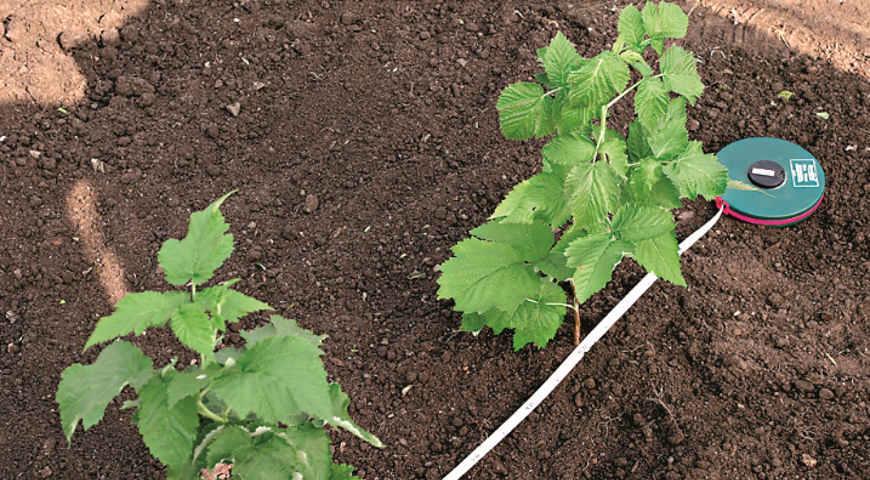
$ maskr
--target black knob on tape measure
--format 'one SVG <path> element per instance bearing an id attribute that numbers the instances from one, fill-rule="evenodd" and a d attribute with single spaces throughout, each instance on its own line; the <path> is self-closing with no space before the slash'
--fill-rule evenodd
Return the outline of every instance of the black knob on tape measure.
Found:
<path id="1" fill-rule="evenodd" d="M 752 183 L 759 187 L 770 189 L 782 185 L 785 180 L 785 171 L 783 167 L 776 162 L 769 160 L 761 160 L 751 164 L 747 173 L 748 177 Z"/>

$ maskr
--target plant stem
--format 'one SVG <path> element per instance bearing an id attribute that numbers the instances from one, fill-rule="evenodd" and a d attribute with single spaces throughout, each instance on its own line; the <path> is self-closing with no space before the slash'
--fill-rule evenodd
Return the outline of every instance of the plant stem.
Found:
<path id="1" fill-rule="evenodd" d="M 580 344 L 581 328 L 581 318 L 579 309 L 579 305 L 577 301 L 576 289 L 574 289 L 572 282 L 572 289 L 574 293 L 573 300 L 574 324 L 573 337 L 575 346 Z"/>
<path id="2" fill-rule="evenodd" d="M 556 88 L 546 92 L 545 93 L 543 96 L 548 96 L 552 94 L 557 93 L 562 90 L 563 87 L 558 87 Z"/>
<path id="3" fill-rule="evenodd" d="M 227 418 L 219 415 L 210 410 L 202 401 L 202 397 L 197 400 L 197 410 L 200 415 L 204 417 L 212 420 L 219 423 L 224 424 L 228 422 Z"/>
<path id="4" fill-rule="evenodd" d="M 195 301 L 196 299 L 196 285 L 195 283 L 191 283 L 191 297 L 192 301 Z"/>
<path id="5" fill-rule="evenodd" d="M 592 160 L 593 162 L 597 161 L 597 158 L 600 147 L 604 140 L 607 124 L 607 118 L 609 109 L 617 103 L 629 93 L 639 86 L 643 82 L 649 79 L 659 78 L 664 75 L 660 73 L 637 81 L 601 108 L 600 128 L 598 137 L 596 143 Z"/>

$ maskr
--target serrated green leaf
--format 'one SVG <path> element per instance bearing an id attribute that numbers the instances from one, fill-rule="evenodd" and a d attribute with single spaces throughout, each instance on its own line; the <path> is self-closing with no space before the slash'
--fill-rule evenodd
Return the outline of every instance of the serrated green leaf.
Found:
<path id="1" fill-rule="evenodd" d="M 323 428 L 316 428 L 308 423 L 285 429 L 276 432 L 276 436 L 282 439 L 295 450 L 295 462 L 294 469 L 296 474 L 303 479 L 324 480 L 330 480 L 332 475 L 332 457 L 329 438 Z"/>
<path id="2" fill-rule="evenodd" d="M 353 479 L 353 467 L 333 464 L 329 439 L 323 429 L 307 424 L 282 429 L 272 426 L 260 426 L 253 433 L 239 426 L 230 426 L 222 429 L 208 446 L 206 464 L 213 466 L 219 462 L 233 464 L 232 476 L 241 480 L 285 480 L 289 478 L 311 480 Z"/>
<path id="3" fill-rule="evenodd" d="M 679 192 L 673 184 L 662 172 L 662 163 L 650 157 L 639 160 L 637 167 L 632 169 L 627 187 L 626 194 L 629 202 L 642 206 L 655 206 L 667 208 L 677 208 L 681 205 Z"/>
<path id="4" fill-rule="evenodd" d="M 688 25 L 688 17 L 679 6 L 672 3 L 666 2 L 655 3 L 647 2 L 644 7 L 641 13 L 645 31 L 652 41 L 651 44 L 657 53 L 661 55 L 664 44 L 664 40 L 669 38 L 678 39 L 686 36 Z"/>
<path id="5" fill-rule="evenodd" d="M 215 340 L 215 328 L 202 306 L 197 303 L 188 303 L 180 306 L 171 316 L 170 325 L 173 332 L 180 342 L 187 347 L 207 357 L 212 357 Z"/>
<path id="6" fill-rule="evenodd" d="M 637 113 L 639 122 L 645 127 L 654 131 L 659 121 L 667 115 L 668 108 L 670 97 L 664 83 L 661 79 L 652 77 L 643 80 L 638 85 L 636 94 L 634 98 L 635 109 Z"/>
<path id="7" fill-rule="evenodd" d="M 680 96 L 669 101 L 667 112 L 655 128 L 644 129 L 645 137 L 653 156 L 660 160 L 669 160 L 681 154 L 687 147 L 689 142 L 686 127 L 686 100 Z"/>
<path id="8" fill-rule="evenodd" d="M 596 106 L 574 105 L 562 100 L 556 123 L 557 130 L 560 135 L 581 134 L 585 135 L 591 132 L 593 120 L 598 118 L 601 109 Z M 560 97 L 564 95 L 561 91 Z"/>
<path id="9" fill-rule="evenodd" d="M 135 420 L 144 442 L 153 456 L 168 466 L 180 466 L 190 461 L 199 424 L 199 417 L 197 413 L 196 398 L 188 397 L 178 400 L 170 408 L 168 398 L 168 386 L 170 380 L 156 375 L 139 391 L 139 406 L 135 416 Z"/>
<path id="10" fill-rule="evenodd" d="M 539 348 L 544 348 L 555 335 L 564 320 L 566 309 L 563 305 L 566 301 L 566 296 L 562 288 L 547 280 L 542 280 L 537 293 L 519 306 L 510 321 L 514 330 L 513 341 L 514 350 L 518 351 L 531 342 Z"/>
<path id="11" fill-rule="evenodd" d="M 572 280 L 578 303 L 584 303 L 596 292 L 604 288 L 611 278 L 614 269 L 626 252 L 630 251 L 630 246 L 625 242 L 613 239 L 609 232 L 588 235 L 575 240 L 567 248 L 568 265 L 575 268 Z"/>
<path id="12" fill-rule="evenodd" d="M 625 89 L 630 78 L 630 73 L 628 67 L 617 55 L 610 51 L 605 51 L 590 59 L 583 61 L 580 67 L 568 75 L 568 81 L 571 87 L 569 98 L 572 103 L 594 108 L 604 105 L 616 95 Z"/>
<path id="13" fill-rule="evenodd" d="M 226 367 L 212 382 L 211 391 L 240 416 L 254 414 L 268 422 L 276 422 L 294 415 L 305 413 L 321 419 L 330 416 L 330 399 L 326 373 L 320 359 L 321 351 L 307 339 L 288 336 L 263 339 L 242 353 L 233 367 Z"/>
<path id="14" fill-rule="evenodd" d="M 632 256 L 643 268 L 668 281 L 677 285 L 686 286 L 686 282 L 681 273 L 677 241 L 673 233 L 667 233 L 659 236 L 638 241 L 632 246 L 631 251 Z"/>
<path id="15" fill-rule="evenodd" d="M 545 222 L 553 228 L 557 228 L 565 223 L 570 215 L 564 196 L 564 175 L 556 171 L 546 171 L 536 175 L 514 187 L 497 207 L 490 217 L 507 223 L 520 223 Z"/>
<path id="16" fill-rule="evenodd" d="M 560 135 L 549 142 L 543 147 L 542 152 L 544 169 L 548 171 L 558 171 L 567 170 L 578 164 L 591 162 L 594 152 L 594 145 L 589 139 L 579 135 Z"/>
<path id="17" fill-rule="evenodd" d="M 680 192 L 681 197 L 694 198 L 699 195 L 703 196 L 706 200 L 711 200 L 724 192 L 728 179 L 728 172 L 726 167 L 720 163 L 714 154 L 704 154 L 699 142 L 692 142 L 681 156 L 663 167 L 664 174 L 670 179 Z"/>
<path id="18" fill-rule="evenodd" d="M 548 279 L 539 277 L 537 286 L 511 314 L 495 309 L 483 314 L 476 314 L 468 320 L 469 327 L 477 329 L 468 331 L 479 331 L 485 326 L 490 327 L 497 336 L 507 329 L 514 330 L 513 346 L 517 351 L 530 342 L 542 349 L 555 335 L 564 318 L 566 309 L 564 305 L 566 300 L 564 291 L 557 285 Z M 463 319 L 464 325 L 467 320 Z"/>
<path id="19" fill-rule="evenodd" d="M 208 444 L 206 452 L 206 464 L 209 468 L 213 468 L 217 464 L 223 462 L 233 462 L 242 452 L 247 453 L 251 446 L 251 442 L 250 433 L 240 426 L 224 426 L 214 437 L 212 441 Z"/>
<path id="20" fill-rule="evenodd" d="M 234 192 L 230 192 L 220 198 L 201 211 L 195 212 L 191 215 L 187 233 L 183 240 L 171 239 L 164 242 L 158 253 L 158 260 L 168 283 L 177 286 L 185 285 L 189 282 L 199 285 L 208 281 L 233 251 L 233 235 L 226 233 L 229 227 L 220 211 L 221 204 Z"/>
<path id="21" fill-rule="evenodd" d="M 662 178 L 655 184 L 645 200 L 642 204 L 646 205 L 663 207 L 664 208 L 678 208 L 682 206 L 679 193 L 676 187 L 670 179 L 663 175 Z"/>
<path id="22" fill-rule="evenodd" d="M 233 289 L 226 285 L 218 285 L 203 290 L 197 297 L 197 303 L 201 304 L 211 315 L 216 329 L 224 330 L 227 323 L 233 323 L 247 315 L 254 312 L 273 309 L 268 304 Z"/>
<path id="23" fill-rule="evenodd" d="M 152 361 L 137 348 L 128 342 L 119 341 L 107 346 L 99 355 L 92 365 L 73 364 L 63 371 L 56 395 L 64 434 L 69 442 L 80 420 L 85 431 L 100 421 L 109 402 L 114 398 L 129 384 L 138 390 L 143 386 L 153 374 Z"/>
<path id="24" fill-rule="evenodd" d="M 570 203 L 575 216 L 575 222 L 582 226 L 598 223 L 604 219 L 608 212 L 614 212 L 618 206 L 620 191 L 620 180 L 618 175 L 607 162 L 596 162 L 591 164 L 581 164 L 574 167 L 569 173 L 566 179 L 566 196 L 570 198 Z"/>
<path id="25" fill-rule="evenodd" d="M 320 346 L 326 335 L 317 335 L 307 329 L 300 327 L 296 321 L 292 319 L 288 319 L 278 315 L 274 315 L 270 317 L 270 324 L 251 330 L 240 332 L 241 336 L 245 339 L 248 349 L 266 338 L 291 336 L 301 338 L 307 341 L 316 347 Z"/>
<path id="26" fill-rule="evenodd" d="M 238 426 L 231 426 L 223 429 L 214 439 L 207 449 L 207 465 L 212 466 L 220 462 L 233 464 L 232 478 L 242 480 L 285 480 L 291 477 L 297 470 L 297 451 L 285 440 L 276 435 L 268 429 L 255 436 Z M 324 477 L 308 477 L 302 478 L 322 478 Z"/>
<path id="27" fill-rule="evenodd" d="M 528 82 L 519 82 L 510 85 L 503 90 L 498 100 L 496 107 L 499 113 L 500 129 L 505 138 L 516 140 L 526 140 L 534 137 L 538 138 L 548 135 L 554 128 L 548 115 L 548 104 L 553 100 L 546 95 L 543 89 L 539 84 Z"/>
<path id="28" fill-rule="evenodd" d="M 552 233 L 548 225 L 541 223 L 515 224 L 507 223 L 491 222 L 473 229 L 470 233 L 477 238 L 511 246 L 520 254 L 523 260 L 532 262 L 546 256 L 554 241 Z"/>
<path id="29" fill-rule="evenodd" d="M 603 157 L 610 165 L 613 171 L 621 177 L 625 177 L 628 169 L 628 158 L 626 141 L 619 132 L 608 128 L 605 133 L 605 138 L 599 148 L 599 155 Z"/>
<path id="30" fill-rule="evenodd" d="M 665 89 L 685 97 L 690 104 L 694 105 L 696 101 L 703 93 L 704 86 L 697 71 L 696 60 L 694 56 L 679 46 L 670 46 L 660 59 L 660 68 L 663 75 L 663 84 Z"/>
<path id="31" fill-rule="evenodd" d="M 199 469 L 191 463 L 187 463 L 173 467 L 167 467 L 165 471 L 167 480 L 188 480 L 200 478 L 199 475 Z"/>
<path id="32" fill-rule="evenodd" d="M 438 299 L 453 299 L 457 311 L 483 313 L 496 308 L 511 314 L 527 295 L 534 292 L 537 286 L 538 279 L 531 266 L 525 263 L 525 258 L 511 246 L 477 239 L 469 238 L 453 247 L 454 256 L 441 265 L 441 275 L 437 281 L 439 285 Z"/>
<path id="33" fill-rule="evenodd" d="M 639 161 L 636 170 L 633 171 L 632 182 L 642 189 L 641 191 L 645 193 L 652 189 L 655 184 L 662 177 L 661 168 L 661 163 L 656 161 L 654 158 L 647 157 Z"/>
<path id="34" fill-rule="evenodd" d="M 675 226 L 670 211 L 656 207 L 625 205 L 613 216 L 612 228 L 617 237 L 632 243 L 660 236 L 667 233 L 673 233 Z"/>
<path id="35" fill-rule="evenodd" d="M 141 334 L 148 328 L 160 326 L 168 321 L 172 313 L 181 305 L 189 301 L 189 296 L 183 292 L 149 292 L 128 293 L 118 302 L 113 313 L 100 319 L 85 345 L 85 350 L 96 344 L 132 333 Z"/>
<path id="36" fill-rule="evenodd" d="M 181 400 L 192 396 L 198 394 L 207 383 L 208 378 L 206 373 L 199 368 L 181 372 L 177 372 L 169 377 L 168 383 L 166 387 L 167 393 L 166 404 L 171 408 Z"/>
<path id="37" fill-rule="evenodd" d="M 643 128 L 638 120 L 633 120 L 629 126 L 627 140 L 626 140 L 629 159 L 630 162 L 635 163 L 646 157 L 652 156 L 652 152 L 647 142 L 645 133 Z"/>
<path id="38" fill-rule="evenodd" d="M 633 5 L 629 5 L 620 12 L 617 28 L 618 32 L 618 38 L 628 47 L 634 51 L 639 52 L 642 50 L 641 44 L 644 40 L 645 32 L 643 20 L 641 12 Z"/>
<path id="39" fill-rule="evenodd" d="M 577 52 L 575 47 L 561 31 L 557 33 L 543 53 L 541 57 L 550 87 L 562 87 L 566 86 L 567 77 L 570 72 L 579 67 L 582 58 Z"/>
<path id="40" fill-rule="evenodd" d="M 545 258 L 535 262 L 535 266 L 539 268 L 542 272 L 554 278 L 559 281 L 564 281 L 571 277 L 575 269 L 568 267 L 565 251 L 570 243 L 574 240 L 588 233 L 581 228 L 573 226 L 564 233 Z"/>
<path id="41" fill-rule="evenodd" d="M 461 331 L 475 333 L 481 331 L 486 325 L 486 319 L 484 315 L 472 312 L 462 313 L 460 328 Z"/>
<path id="42" fill-rule="evenodd" d="M 322 419 L 328 424 L 343 429 L 372 445 L 378 448 L 382 448 L 385 446 L 378 437 L 364 429 L 354 422 L 349 413 L 350 398 L 341 389 L 341 388 L 336 382 L 329 385 L 332 410 L 332 417 Z"/>
<path id="43" fill-rule="evenodd" d="M 515 312 L 507 313 L 497 309 L 494 309 L 485 313 L 484 316 L 486 320 L 486 325 L 493 330 L 494 334 L 498 335 L 508 329 L 512 328 L 512 324 L 511 321 Z"/>

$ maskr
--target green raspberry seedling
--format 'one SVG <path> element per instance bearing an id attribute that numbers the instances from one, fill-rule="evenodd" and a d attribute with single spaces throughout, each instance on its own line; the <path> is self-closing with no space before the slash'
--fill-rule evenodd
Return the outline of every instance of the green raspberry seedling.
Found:
<path id="1" fill-rule="evenodd" d="M 671 210 L 681 206 L 681 198 L 713 198 L 725 191 L 728 170 L 711 154 L 704 153 L 701 143 L 688 139 L 686 105 L 695 103 L 704 90 L 693 54 L 678 46 L 666 46 L 666 40 L 684 38 L 689 19 L 677 5 L 662 2 L 624 8 L 619 17 L 618 36 L 612 47 L 590 58 L 581 57 L 566 36 L 558 32 L 549 45 L 537 51 L 543 69 L 534 82 L 517 82 L 503 89 L 497 103 L 501 133 L 510 140 L 551 137 L 542 150 L 541 172 L 515 186 L 493 212 L 490 222 L 471 231 L 471 236 L 452 247 L 453 256 L 441 265 L 439 299 L 453 299 L 456 311 L 462 312 L 462 330 L 476 332 L 488 326 L 497 334 L 509 328 L 514 331 L 513 344 L 517 350 L 530 343 L 543 348 L 555 335 L 569 307 L 575 313 L 575 341 L 579 341 L 579 306 L 608 283 L 617 264 L 628 255 L 644 268 L 673 283 L 684 286 Z M 626 135 L 607 127 L 610 108 L 633 92 L 634 114 Z M 569 306 L 566 290 L 574 297 Z"/>
<path id="2" fill-rule="evenodd" d="M 226 472 L 231 464 L 232 478 L 247 480 L 282 478 L 326 479 L 333 480 L 356 478 L 351 466 L 334 464 L 325 425 L 342 428 L 378 447 L 383 446 L 379 439 L 353 422 L 348 413 L 349 399 L 337 383 L 329 383 L 321 358 L 320 345 L 324 338 L 298 326 L 295 321 L 273 314 L 270 324 L 240 333 L 245 340 L 244 349 L 224 348 L 216 350 L 228 325 L 253 312 L 273 310 L 270 306 L 233 288 L 238 278 L 206 286 L 233 250 L 233 238 L 219 208 L 230 193 L 191 215 L 186 238 L 166 240 L 157 255 L 167 282 L 187 290 L 129 293 L 120 300 L 112 314 L 99 320 L 84 349 L 132 333 L 141 334 L 150 328 L 168 326 L 182 344 L 200 355 L 199 364 L 178 369 L 174 361 L 155 369 L 151 360 L 129 341 L 116 340 L 107 345 L 91 365 L 74 364 L 63 371 L 56 398 L 65 435 L 69 441 L 80 422 L 85 430 L 100 422 L 107 406 L 128 384 L 137 392 L 136 400 L 125 402 L 124 408 L 135 408 L 134 420 L 150 453 L 166 466 L 169 479 L 198 479 L 203 469 Z"/>

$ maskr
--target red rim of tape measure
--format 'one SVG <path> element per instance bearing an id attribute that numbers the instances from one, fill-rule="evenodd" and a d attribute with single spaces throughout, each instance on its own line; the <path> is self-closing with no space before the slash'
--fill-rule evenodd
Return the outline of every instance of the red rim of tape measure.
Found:
<path id="1" fill-rule="evenodd" d="M 739 220 L 752 224 L 770 226 L 783 226 L 798 222 L 806 218 L 816 211 L 824 198 L 824 194 L 809 210 L 795 216 L 783 219 L 761 219 L 745 215 L 733 210 L 727 202 L 721 197 L 717 196 L 715 199 L 716 207 L 721 209 L 724 205 L 724 214 L 728 215 Z"/>

